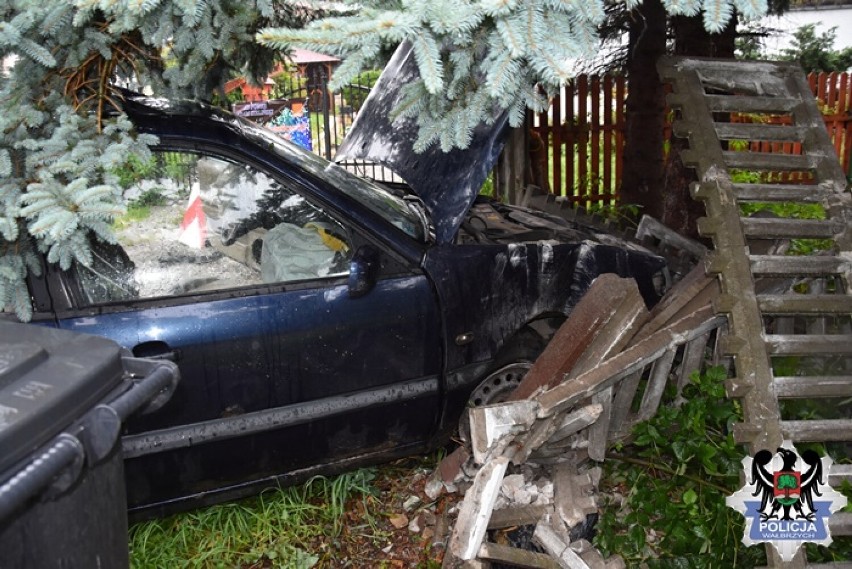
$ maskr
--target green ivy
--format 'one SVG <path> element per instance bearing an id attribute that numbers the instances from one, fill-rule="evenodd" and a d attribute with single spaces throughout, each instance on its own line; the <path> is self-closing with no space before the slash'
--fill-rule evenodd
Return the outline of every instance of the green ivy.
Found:
<path id="1" fill-rule="evenodd" d="M 742 543 L 744 517 L 725 505 L 725 498 L 740 486 L 741 462 L 747 451 L 732 440 L 731 427 L 741 416 L 739 403 L 725 399 L 724 382 L 727 376 L 724 367 L 709 368 L 704 375 L 694 374 L 682 394 L 681 405 L 662 405 L 655 417 L 634 427 L 632 444 L 621 448 L 607 456 L 603 493 L 610 496 L 621 494 L 624 498 L 622 505 L 610 504 L 603 508 L 596 544 L 605 555 L 619 554 L 632 566 L 687 568 L 747 568 L 766 563 L 764 547 L 745 547 Z"/>
<path id="2" fill-rule="evenodd" d="M 761 211 L 768 211 L 780 218 L 826 220 L 826 213 L 824 207 L 820 204 L 808 204 L 792 202 L 751 202 L 740 205 L 741 214 L 747 217 Z M 834 247 L 834 242 L 830 239 L 820 239 L 805 238 L 791 240 L 788 255 L 808 255 L 817 254 L 822 251 L 831 251 Z M 743 179 L 749 175 L 757 173 L 741 172 L 738 176 Z M 756 183 L 761 180 L 749 181 L 747 183 Z"/>
<path id="3" fill-rule="evenodd" d="M 605 556 L 618 554 L 632 567 L 692 569 L 725 569 L 733 567 L 745 569 L 766 565 L 765 547 L 761 545 L 747 547 L 742 544 L 744 517 L 725 505 L 725 498 L 741 487 L 742 460 L 748 451 L 733 441 L 731 427 L 742 418 L 740 403 L 726 399 L 724 388 L 726 369 L 712 366 L 704 375 L 694 374 L 679 399 L 670 391 L 667 395 L 670 403 L 660 407 L 656 416 L 634 427 L 632 444 L 621 446 L 608 454 L 601 489 L 604 496 L 623 496 L 623 500 L 612 499 L 603 507 L 595 543 Z M 852 538 L 836 537 L 830 547 L 806 544 L 809 562 L 826 562 L 852 559 Z M 821 455 L 827 454 L 823 444 L 801 444 L 799 450 L 811 448 Z M 845 483 L 838 490 L 852 498 L 852 485 Z M 852 511 L 852 500 L 846 510 Z"/>

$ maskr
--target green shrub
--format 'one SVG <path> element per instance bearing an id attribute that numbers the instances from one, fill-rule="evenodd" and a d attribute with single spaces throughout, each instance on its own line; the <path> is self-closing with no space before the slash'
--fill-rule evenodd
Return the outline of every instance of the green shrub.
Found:
<path id="1" fill-rule="evenodd" d="M 605 555 L 620 554 L 630 567 L 693 569 L 744 569 L 766 565 L 765 545 L 747 547 L 742 544 L 744 517 L 726 505 L 725 498 L 741 487 L 742 459 L 748 454 L 745 448 L 734 443 L 731 431 L 733 423 L 741 420 L 740 403 L 725 398 L 724 383 L 727 376 L 724 368 L 714 367 L 702 375 L 694 374 L 683 392 L 680 405 L 662 405 L 655 417 L 635 427 L 633 443 L 608 454 L 602 484 L 603 495 L 623 495 L 623 503 L 610 503 L 603 506 L 595 543 Z M 852 559 L 852 538 L 836 537 L 831 547 L 806 545 L 809 562 Z M 800 449 L 812 448 L 821 455 L 826 453 L 824 445 L 802 445 Z M 852 497 L 852 485 L 846 483 L 838 490 Z"/>
<path id="2" fill-rule="evenodd" d="M 633 444 L 607 456 L 603 493 L 624 495 L 624 503 L 604 505 L 596 543 L 605 555 L 619 554 L 632 566 L 643 563 L 648 567 L 705 568 L 752 567 L 766 562 L 763 547 L 746 548 L 741 542 L 744 523 L 742 515 L 725 505 L 725 497 L 740 487 L 741 460 L 746 454 L 745 449 L 734 442 L 730 432 L 731 425 L 740 419 L 739 403 L 725 399 L 724 389 L 725 369 L 710 368 L 705 375 L 694 374 L 691 383 L 684 388 L 682 405 L 662 405 L 655 417 L 635 427 Z"/>
<path id="3" fill-rule="evenodd" d="M 342 88 L 340 92 L 347 104 L 352 107 L 355 112 L 359 111 L 370 91 L 376 82 L 381 72 L 380 70 L 369 70 L 362 73 L 351 83 Z"/>
<path id="4" fill-rule="evenodd" d="M 153 175 L 157 168 L 157 162 L 155 156 L 144 162 L 135 155 L 130 155 L 128 161 L 120 167 L 113 169 L 112 173 L 117 176 L 119 187 L 125 190 L 131 187 L 137 183 Z"/>

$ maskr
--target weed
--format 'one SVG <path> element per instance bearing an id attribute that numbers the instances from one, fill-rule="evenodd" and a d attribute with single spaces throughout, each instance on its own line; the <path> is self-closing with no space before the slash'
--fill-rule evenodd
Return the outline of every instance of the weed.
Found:
<path id="1" fill-rule="evenodd" d="M 165 152 L 158 155 L 161 162 L 162 174 L 165 178 L 178 182 L 183 182 L 182 186 L 187 188 L 190 184 L 186 182 L 196 167 L 197 157 L 187 153 L 175 152 Z"/>
<path id="2" fill-rule="evenodd" d="M 598 147 L 594 148 L 591 139 L 585 141 L 586 160 L 581 164 L 577 145 L 563 147 L 560 159 L 560 168 L 563 178 L 558 186 L 554 178 L 554 145 L 552 131 L 548 139 L 548 173 L 552 191 L 557 195 L 565 194 L 577 198 L 580 204 L 587 208 L 598 207 L 605 208 L 614 206 L 617 200 L 617 189 L 620 182 L 615 175 L 617 162 L 617 158 L 614 152 L 604 154 L 605 138 L 609 136 L 613 148 L 615 148 L 615 138 L 613 133 L 601 133 Z M 611 174 L 609 182 L 605 182 L 593 167 L 593 153 L 600 167 L 599 171 L 604 172 L 604 163 L 608 163 Z M 569 160 L 571 160 L 573 175 L 573 179 L 568 179 L 568 172 Z M 586 174 L 580 175 L 581 165 Z"/>
<path id="3" fill-rule="evenodd" d="M 631 227 L 635 229 L 637 226 L 636 220 L 640 218 L 642 206 L 635 204 L 620 204 L 614 200 L 586 202 L 588 213 L 602 217 L 616 224 L 616 227 Z"/>
<path id="4" fill-rule="evenodd" d="M 483 196 L 494 198 L 494 193 L 493 172 L 490 172 L 484 182 L 480 189 L 479 194 Z"/>
<path id="5" fill-rule="evenodd" d="M 644 563 L 649 567 L 751 567 L 765 562 L 763 548 L 746 548 L 741 544 L 743 517 L 725 505 L 724 497 L 737 489 L 745 450 L 734 443 L 729 428 L 740 416 L 738 403 L 725 399 L 723 382 L 726 377 L 725 368 L 710 368 L 705 375 L 693 375 L 691 383 L 684 388 L 682 405 L 662 406 L 654 418 L 635 427 L 633 445 L 607 457 L 607 494 L 619 493 L 625 496 L 621 509 L 615 504 L 604 507 L 596 544 L 606 554 L 619 554 L 630 564 Z"/>
<path id="6" fill-rule="evenodd" d="M 365 500 L 374 493 L 373 481 L 375 474 L 374 469 L 363 469 L 344 474 L 332 479 L 317 476 L 301 486 L 269 490 L 254 498 L 215 506 L 206 509 L 133 525 L 130 531 L 131 566 L 135 568 L 162 567 L 220 567 L 257 566 L 305 569 L 313 566 L 321 559 L 314 546 L 318 541 L 335 539 L 341 532 L 346 503 L 353 498 Z"/>
<path id="7" fill-rule="evenodd" d="M 826 220 L 826 212 L 821 204 L 809 204 L 790 202 L 751 202 L 742 204 L 740 207 L 742 216 L 750 216 L 760 212 L 765 211 L 780 218 Z M 791 239 L 788 255 L 809 255 L 816 254 L 822 251 L 831 251 L 835 246 L 831 239 L 803 239 Z M 750 174 L 746 172 L 743 176 Z"/>
<path id="8" fill-rule="evenodd" d="M 121 188 L 126 189 L 143 180 L 151 176 L 156 171 L 157 165 L 156 158 L 153 157 L 146 161 L 143 161 L 135 155 L 131 155 L 125 164 L 119 167 L 113 169 L 112 173 L 117 177 L 118 184 Z"/>
<path id="9" fill-rule="evenodd" d="M 137 199 L 132 200 L 131 205 L 143 206 L 159 206 L 166 205 L 168 202 L 167 198 L 163 195 L 164 189 L 157 187 L 156 187 L 145 190 Z"/>
<path id="10" fill-rule="evenodd" d="M 150 206 L 146 205 L 141 205 L 134 203 L 130 203 L 127 207 L 124 215 L 115 220 L 114 225 L 116 229 L 122 229 L 130 226 L 149 217 L 151 213 Z"/>
<path id="11" fill-rule="evenodd" d="M 632 566 L 655 568 L 747 568 L 766 564 L 764 546 L 745 547 L 742 543 L 744 517 L 725 505 L 725 497 L 740 488 L 741 459 L 747 454 L 746 449 L 734 443 L 731 433 L 731 425 L 742 417 L 739 403 L 724 398 L 725 368 L 708 368 L 704 375 L 693 374 L 691 383 L 684 387 L 682 404 L 662 406 L 654 418 L 635 427 L 633 444 L 607 456 L 603 494 L 624 496 L 623 502 L 604 505 L 595 544 L 606 554 L 619 554 Z M 852 540 L 837 537 L 830 548 L 808 546 L 809 561 L 847 559 L 852 555 Z M 849 496 L 852 486 L 847 484 L 840 489 Z M 817 448 L 817 453 L 824 454 L 825 448 Z"/>

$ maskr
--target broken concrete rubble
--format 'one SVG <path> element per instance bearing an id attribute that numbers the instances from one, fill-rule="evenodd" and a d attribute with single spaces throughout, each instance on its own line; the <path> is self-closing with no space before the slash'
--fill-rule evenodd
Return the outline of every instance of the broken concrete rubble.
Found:
<path id="1" fill-rule="evenodd" d="M 502 479 L 508 465 L 508 460 L 504 457 L 498 457 L 484 465 L 479 471 L 461 506 L 454 530 L 449 545 L 449 552 L 456 558 L 462 560 L 470 560 L 475 558 L 481 544 L 486 531 L 488 522 L 501 485 Z"/>
<path id="2" fill-rule="evenodd" d="M 571 316 L 560 328 L 533 366 L 509 398 L 510 402 L 527 398 L 536 391 L 550 387 L 559 382 L 566 373 L 573 369 L 588 350 L 587 362 L 580 365 L 587 366 L 593 352 L 599 353 L 608 351 L 624 337 L 616 324 L 610 327 L 602 334 L 608 323 L 614 320 L 620 311 L 632 314 L 645 306 L 632 279 L 624 279 L 612 274 L 605 274 L 598 277 L 572 311 Z M 593 343 L 600 335 L 603 339 L 598 343 Z M 613 338 L 605 337 L 610 333 L 616 334 Z M 624 320 L 630 320 L 628 315 Z"/>
<path id="3" fill-rule="evenodd" d="M 565 527 L 572 528 L 583 522 L 588 515 L 597 513 L 596 492 L 596 485 L 592 485 L 592 478 L 588 473 L 578 474 L 575 464 L 561 463 L 552 468 L 555 491 L 555 512 Z"/>
<path id="4" fill-rule="evenodd" d="M 538 413 L 538 405 L 535 401 L 524 400 L 502 404 L 489 405 L 470 409 L 468 414 L 471 425 L 471 443 L 474 459 L 478 464 L 486 463 L 488 454 L 502 454 L 517 434 L 529 429 L 535 421 Z"/>
<path id="5" fill-rule="evenodd" d="M 713 331 L 721 327 L 725 318 L 714 316 L 711 303 L 718 295 L 718 287 L 701 272 L 694 272 L 673 289 L 674 298 L 667 297 L 650 313 L 646 310 L 633 281 L 609 275 L 599 276 L 507 402 L 472 409 L 469 415 L 471 450 L 452 453 L 436 474 L 436 480 L 464 484 L 465 472 L 475 471 L 473 483 L 463 499 L 443 567 L 478 567 L 488 560 L 523 567 L 546 567 L 610 569 L 625 566 L 620 558 L 604 559 L 581 534 L 598 515 L 597 489 L 602 471 L 593 464 L 604 460 L 607 445 L 626 436 L 633 424 L 656 413 L 666 383 L 685 377 L 704 360 L 688 354 L 704 354 Z M 534 526 L 533 540 L 546 554 L 487 542 L 487 530 L 509 525 Z"/>
<path id="6" fill-rule="evenodd" d="M 563 569 L 589 569 L 589 567 L 580 556 L 571 549 L 568 544 L 563 540 L 561 535 L 555 531 L 547 521 L 543 520 L 536 525 L 533 540 L 552 556 Z"/>

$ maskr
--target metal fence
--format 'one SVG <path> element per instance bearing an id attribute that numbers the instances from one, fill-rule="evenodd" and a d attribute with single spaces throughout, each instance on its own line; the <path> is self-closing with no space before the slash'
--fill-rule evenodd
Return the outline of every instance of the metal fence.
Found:
<path id="1" fill-rule="evenodd" d="M 357 76 L 355 80 L 336 92 L 331 91 L 328 86 L 329 79 L 328 68 L 321 65 L 305 67 L 298 72 L 278 74 L 268 88 L 257 92 L 259 100 L 234 102 L 233 107 L 235 112 L 271 128 L 286 138 L 329 160 L 334 159 L 339 146 L 351 127 L 378 76 L 379 71 L 368 71 Z M 401 179 L 390 170 L 372 162 L 360 161 L 345 161 L 340 165 L 359 176 L 390 183 L 403 183 Z"/>

